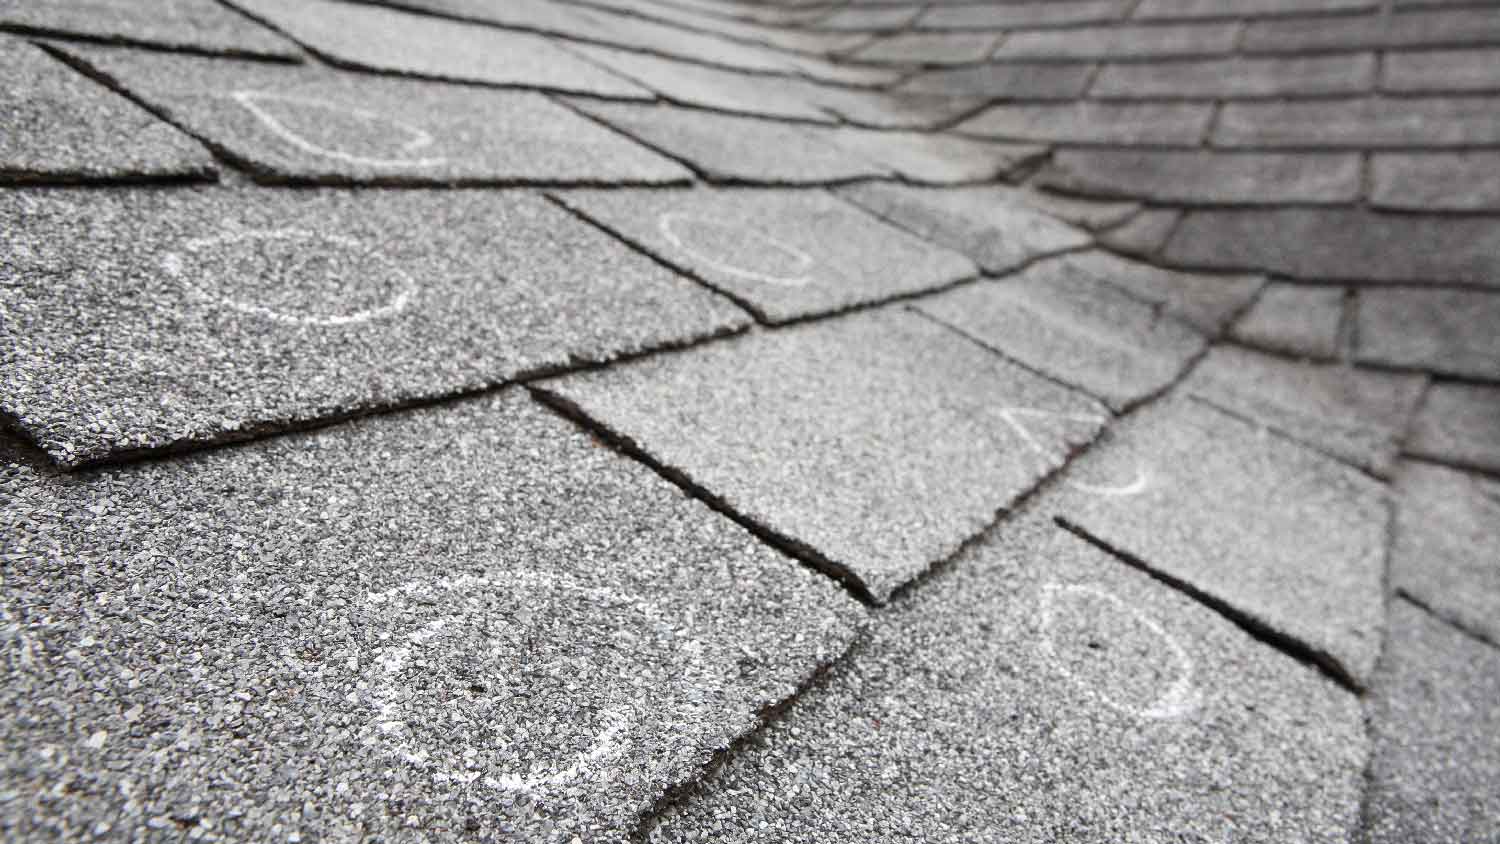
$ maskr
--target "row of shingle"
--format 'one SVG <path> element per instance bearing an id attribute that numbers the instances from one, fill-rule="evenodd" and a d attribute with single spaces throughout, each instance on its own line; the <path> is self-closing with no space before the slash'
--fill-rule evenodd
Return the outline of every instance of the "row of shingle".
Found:
<path id="1" fill-rule="evenodd" d="M 1054 29 L 1021 29 L 1003 34 L 978 32 L 902 32 L 888 35 L 856 49 L 850 57 L 863 62 L 902 64 L 959 64 L 980 62 L 1109 60 L 1131 62 L 1173 58 L 1217 57 L 1230 55 L 1343 53 L 1370 50 L 1488 46 L 1500 43 L 1500 8 L 1401 11 L 1390 15 L 1324 16 L 1242 21 L 1176 23 L 1122 23 Z M 1017 7 L 997 6 L 1002 11 Z"/>

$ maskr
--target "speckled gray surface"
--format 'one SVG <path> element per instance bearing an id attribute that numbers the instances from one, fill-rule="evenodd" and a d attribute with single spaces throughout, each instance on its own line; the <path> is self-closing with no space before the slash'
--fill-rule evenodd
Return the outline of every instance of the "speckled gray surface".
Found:
<path id="1" fill-rule="evenodd" d="M 746 336 L 684 352 L 544 382 L 543 390 L 723 502 L 730 509 L 803 550 L 809 559 L 849 575 L 878 601 L 952 552 L 1098 431 L 1108 414 L 1098 403 L 1010 364 L 950 330 L 897 308 Z"/>
<path id="2" fill-rule="evenodd" d="M 1253 347 L 1315 360 L 1335 360 L 1346 352 L 1344 321 L 1347 293 L 1343 288 L 1274 283 L 1267 286 L 1250 310 L 1232 328 L 1231 335 L 1235 340 Z"/>
<path id="3" fill-rule="evenodd" d="M 1209 611 L 1043 520 L 1003 523 L 996 535 L 961 556 L 949 572 L 877 620 L 870 641 L 795 704 L 783 719 L 745 743 L 694 798 L 666 814 L 647 839 L 654 842 L 903 842 L 920 841 L 1087 842 L 1250 841 L 1347 842 L 1357 825 L 1362 770 L 1368 748 L 1357 699 L 1337 685 L 1256 641 Z"/>
<path id="4" fill-rule="evenodd" d="M 428 184 L 517 183 L 650 184 L 685 182 L 692 177 L 689 170 L 551 101 L 539 93 L 385 77 L 309 67 L 233 61 L 120 49 L 67 47 L 74 56 L 267 181 Z"/>
<path id="5" fill-rule="evenodd" d="M 210 178 L 216 173 L 212 157 L 201 145 L 143 109 L 84 76 L 30 43 L 0 34 L 0 114 L 4 114 L 4 131 L 0 133 L 0 183 L 33 182 L 83 182 L 103 179 L 130 180 L 173 178 Z"/>
<path id="6" fill-rule="evenodd" d="M 1205 347 L 1205 339 L 1187 324 L 1075 268 L 1065 257 L 1040 261 L 1015 276 L 968 286 L 920 301 L 912 306 L 1028 367 L 1090 393 L 1119 412 L 1169 386 Z"/>
<path id="7" fill-rule="evenodd" d="M 303 53 L 294 43 L 212 0 L 12 0 L 0 0 L 0 28 L 13 28 L 31 33 L 78 37 L 219 54 L 252 56 L 299 61 Z"/>
<path id="8" fill-rule="evenodd" d="M 1208 335 L 1216 336 L 1233 316 L 1248 306 L 1265 283 L 1262 277 L 1250 275 L 1214 275 L 1179 272 L 1123 258 L 1101 251 L 1072 254 L 1065 259 L 1073 266 L 1161 308 L 1167 313 L 1179 317 Z"/>
<path id="9" fill-rule="evenodd" d="M 367 70 L 494 85 L 531 87 L 625 99 L 652 99 L 648 90 L 571 55 L 543 36 L 466 23 L 363 4 L 320 0 L 225 0 L 251 16 L 277 27 L 312 51 L 334 62 Z"/>
<path id="10" fill-rule="evenodd" d="M 1500 386 L 1446 382 L 1437 382 L 1430 387 L 1414 420 L 1406 446 L 1407 452 L 1413 455 L 1457 466 L 1474 468 L 1500 476 Z"/>
<path id="11" fill-rule="evenodd" d="M 1405 844 L 1418 841 L 1494 844 L 1500 840 L 1500 746 L 1500 651 L 1466 636 L 1399 599 L 1391 607 L 1391 636 L 1372 695 L 1370 710 L 1373 754 L 1366 805 L 1366 840 L 1372 844 Z"/>
<path id="12" fill-rule="evenodd" d="M 132 451 L 237 434 L 482 387 L 521 374 L 699 338 L 745 325 L 749 318 L 730 303 L 636 253 L 533 193 L 487 191 L 290 191 L 214 188 L 197 190 L 17 191 L 0 192 L 0 218 L 9 219 L 0 247 L 11 258 L 0 266 L 0 323 L 13 342 L 0 373 L 0 406 L 57 461 L 71 465 Z"/>
<path id="13" fill-rule="evenodd" d="M 1500 485 L 1456 470 L 1408 461 L 1402 463 L 1397 476 L 1397 521 L 1391 557 L 1391 581 L 1394 586 L 1435 613 L 1500 647 Z"/>
<path id="14" fill-rule="evenodd" d="M 1096 539 L 1222 604 L 1243 618 L 1297 644 L 1307 654 L 1359 686 L 1367 683 L 1380 649 L 1384 615 L 1385 546 L 1389 517 L 1386 488 L 1356 470 L 1195 400 L 1177 399 L 1159 403 L 1111 428 L 1109 440 L 1073 464 L 1065 476 L 1061 494 L 1049 500 L 1049 510 Z"/>
<path id="15" fill-rule="evenodd" d="M 574 99 L 571 104 L 602 122 L 687 164 L 708 182 L 767 185 L 814 185 L 893 175 L 891 167 L 855 156 L 812 127 L 773 120 L 660 105 L 609 103 Z"/>
<path id="16" fill-rule="evenodd" d="M 880 183 L 865 183 L 840 188 L 837 194 L 900 227 L 968 255 L 989 273 L 1003 273 L 1043 255 L 1087 246 L 1090 236 L 1018 200 L 1010 189 L 1002 187 L 926 188 Z"/>
<path id="17" fill-rule="evenodd" d="M 566 49 L 639 84 L 676 103 L 737 113 L 835 124 L 837 119 L 800 94 L 803 88 L 810 88 L 812 84 L 793 79 L 750 75 L 621 49 L 578 43 L 568 43 Z"/>
<path id="18" fill-rule="evenodd" d="M 775 322 L 833 312 L 857 305 L 945 286 L 977 274 L 977 268 L 966 257 L 898 230 L 822 191 L 699 189 L 687 191 L 639 190 L 559 191 L 554 194 L 571 208 L 674 267 L 733 297 L 766 321 Z"/>
<path id="19" fill-rule="evenodd" d="M 837 144 L 864 158 L 886 165 L 906 180 L 919 183 L 938 184 L 991 181 L 1030 163 L 1045 153 L 1043 148 L 1030 145 L 983 141 L 923 132 L 898 132 L 847 127 L 841 127 L 828 136 Z"/>
<path id="20" fill-rule="evenodd" d="M 1243 415 L 1316 449 L 1382 477 L 1388 476 L 1424 389 L 1426 376 L 1357 369 L 1347 365 L 1296 361 L 1230 345 L 1216 347 L 1193 371 L 1182 388 L 1234 414 Z"/>
<path id="21" fill-rule="evenodd" d="M 168 462 L 49 478 L 23 466 L 0 468 L 0 536 L 6 573 L 0 727 L 7 791 L 1 830 L 7 840 L 166 840 L 175 836 L 224 840 L 424 840 L 620 841 L 665 787 L 682 780 L 850 642 L 864 612 L 827 579 L 776 553 L 639 465 L 612 453 L 522 394 L 511 393 Z"/>
<path id="22" fill-rule="evenodd" d="M 1465 290 L 1424 290 L 1417 287 L 1362 290 L 1356 312 L 1356 359 L 1363 363 L 1428 370 L 1434 373 L 1500 382 L 1500 333 L 1493 329 L 1500 321 L 1500 292 Z"/>

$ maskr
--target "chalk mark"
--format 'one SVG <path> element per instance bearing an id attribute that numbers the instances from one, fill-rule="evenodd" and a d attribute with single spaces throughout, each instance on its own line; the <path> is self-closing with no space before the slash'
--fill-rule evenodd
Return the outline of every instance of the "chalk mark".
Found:
<path id="1" fill-rule="evenodd" d="M 362 323 L 396 314 L 406 309 L 418 293 L 418 286 L 412 278 L 398 267 L 374 253 L 367 253 L 382 261 L 396 278 L 399 288 L 390 301 L 379 307 L 364 309 L 349 314 L 313 315 L 289 313 L 210 292 L 189 280 L 182 254 L 168 251 L 161 259 L 163 269 L 181 284 L 190 295 L 239 312 L 287 324 L 335 327 Z M 273 240 L 318 241 L 337 245 L 353 251 L 361 249 L 362 243 L 352 238 L 289 228 L 262 230 L 242 230 L 215 236 L 190 239 L 182 243 L 183 252 L 196 253 L 209 247 L 247 242 Z"/>
<path id="2" fill-rule="evenodd" d="M 1138 610 L 1111 593 L 1096 587 L 1078 584 L 1061 584 L 1053 582 L 1043 585 L 1040 597 L 1042 636 L 1039 648 L 1055 669 L 1081 689 L 1114 710 L 1136 717 L 1158 720 L 1181 718 L 1196 710 L 1202 704 L 1202 694 L 1192 681 L 1194 665 L 1186 650 L 1163 628 Z M 1056 613 L 1057 594 L 1063 592 L 1082 594 L 1106 600 L 1124 611 L 1166 643 L 1181 671 L 1176 680 L 1147 707 L 1138 708 L 1125 705 L 1067 669 L 1058 655 L 1053 640 L 1053 624 Z"/>
<path id="3" fill-rule="evenodd" d="M 807 273 L 817 261 L 805 252 L 746 226 L 736 226 L 710 217 L 692 216 L 679 212 L 666 212 L 659 218 L 658 227 L 660 233 L 671 245 L 693 258 L 725 274 L 782 287 L 802 287 L 815 280 Z M 741 237 L 749 236 L 756 238 L 768 247 L 789 257 L 798 265 L 791 275 L 774 275 L 728 263 L 720 258 L 707 254 L 688 244 L 675 227 L 678 223 L 694 223 L 718 226 Z"/>
<path id="4" fill-rule="evenodd" d="M 346 107 L 314 98 L 246 90 L 233 91 L 230 96 L 265 125 L 271 132 L 290 144 L 306 152 L 359 165 L 387 168 L 415 167 L 422 168 L 438 166 L 448 161 L 443 157 L 415 158 L 381 158 L 359 155 L 325 147 L 309 140 L 287 126 L 269 111 L 260 105 L 260 101 L 286 103 L 345 114 L 370 123 L 381 123 L 392 126 L 409 135 L 411 139 L 399 148 L 403 154 L 414 153 L 433 144 L 434 137 L 423 129 L 379 114 L 367 109 Z"/>

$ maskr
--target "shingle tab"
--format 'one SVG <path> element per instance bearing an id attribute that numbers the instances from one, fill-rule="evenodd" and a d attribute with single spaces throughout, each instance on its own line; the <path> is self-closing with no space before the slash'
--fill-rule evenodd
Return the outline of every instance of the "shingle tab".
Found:
<path id="1" fill-rule="evenodd" d="M 1371 738 L 1374 744 L 1366 803 L 1366 838 L 1373 844 L 1397 844 L 1417 840 L 1446 841 L 1483 841 L 1494 836 L 1494 819 L 1500 812 L 1500 708 L 1493 704 L 1500 696 L 1500 651 L 1469 638 L 1404 601 L 1392 602 L 1392 630 L 1385 660 L 1370 703 Z"/>
<path id="2" fill-rule="evenodd" d="M 1441 374 L 1500 381 L 1500 333 L 1494 330 L 1500 323 L 1500 294 L 1465 290 L 1425 290 L 1412 287 L 1363 291 L 1360 295 L 1356 331 L 1356 360 L 1387 366 L 1422 369 Z"/>
<path id="3" fill-rule="evenodd" d="M 875 622 L 869 642 L 779 720 L 740 748 L 692 797 L 668 809 L 647 838 L 659 844 L 710 840 L 736 844 L 780 844 L 787 841 L 1063 841 L 1092 844 L 1186 838 L 1212 842 L 1242 839 L 1248 817 L 1267 840 L 1340 844 L 1358 829 L 1361 773 L 1368 749 L 1358 699 L 1232 627 L 1219 616 L 1039 519 L 1009 522 L 940 578 Z"/>
<path id="4" fill-rule="evenodd" d="M 1163 57 L 1189 57 L 1222 55 L 1233 51 L 1240 24 L 1236 23 L 1193 23 L 1128 26 L 1119 25 L 1049 30 L 1028 30 L 1009 33 L 994 52 L 995 60 L 1027 59 L 1036 60 L 1116 59 L 1129 60 Z"/>
<path id="5" fill-rule="evenodd" d="M 1377 207 L 1418 211 L 1500 211 L 1500 152 L 1476 152 L 1454 153 L 1429 152 L 1376 154 L 1371 159 L 1371 203 Z"/>
<path id="6" fill-rule="evenodd" d="M 1488 8 L 1448 10 L 1424 10 L 1420 12 L 1399 12 L 1389 15 L 1334 16 L 1315 18 L 1280 18 L 1253 22 L 1247 25 L 1241 49 L 1251 53 L 1312 52 L 1394 47 L 1431 47 L 1500 44 L 1500 15 Z"/>
<path id="7" fill-rule="evenodd" d="M 1003 273 L 1042 256 L 1087 246 L 1090 236 L 1024 203 L 1013 188 L 986 186 L 946 189 L 913 187 L 904 185 L 869 183 L 839 189 L 839 196 L 904 229 L 969 256 L 988 273 Z"/>
<path id="8" fill-rule="evenodd" d="M 1164 250 L 1167 261 L 1191 266 L 1269 271 L 1308 280 L 1336 280 L 1367 284 L 1377 282 L 1404 283 L 1465 284 L 1500 287 L 1500 227 L 1491 219 L 1479 217 L 1443 217 L 1382 214 L 1356 209 L 1222 209 L 1189 211 Z"/>
<path id="9" fill-rule="evenodd" d="M 1384 478 L 1391 473 L 1402 439 L 1426 385 L 1424 376 L 1370 371 L 1344 365 L 1296 361 L 1228 345 L 1214 348 L 1184 381 L 1181 389 L 1331 456 Z"/>
<path id="10" fill-rule="evenodd" d="M 1462 467 L 1471 467 L 1500 476 L 1500 386 L 1440 382 L 1432 385 L 1414 422 L 1406 446 L 1407 454 Z"/>
<path id="11" fill-rule="evenodd" d="M 1358 686 L 1367 685 L 1379 653 L 1384 620 L 1385 545 L 1388 516 L 1383 486 L 1354 469 L 1193 399 L 1158 403 L 1112 428 L 1110 440 L 1073 463 L 1049 510 L 1101 542 L 1233 612 L 1246 621 L 1300 647 L 1306 655 Z"/>
<path id="12" fill-rule="evenodd" d="M 1391 575 L 1393 586 L 1441 617 L 1500 648 L 1500 548 L 1500 485 L 1453 469 L 1405 461 L 1397 475 L 1397 520 L 1391 557 Z"/>
<path id="13" fill-rule="evenodd" d="M 902 295 L 944 287 L 977 273 L 974 264 L 961 255 L 907 234 L 822 191 L 761 190 L 699 191 L 573 191 L 557 194 L 560 200 L 586 217 L 670 265 L 731 296 L 767 322 L 780 322 L 829 313 Z"/>
<path id="14" fill-rule="evenodd" d="M 481 836 L 622 842 L 662 790 L 685 780 L 851 642 L 863 613 L 831 583 L 774 551 L 637 464 L 609 451 L 524 396 L 512 394 L 385 417 L 213 453 L 65 477 L 8 465 L 0 467 L 0 522 L 6 578 L 0 609 L 16 624 L 0 690 L 8 786 L 15 789 L 4 826 L 18 840 L 109 836 L 150 841 L 189 817 L 192 827 L 243 840 L 408 837 L 414 822 L 441 831 L 439 841 Z"/>
<path id="15" fill-rule="evenodd" d="M 829 184 L 864 178 L 893 175 L 889 167 L 850 154 L 817 127 L 661 105 L 648 106 L 576 100 L 573 105 L 596 119 L 657 150 L 687 163 L 708 182 L 772 185 Z"/>
<path id="16" fill-rule="evenodd" d="M 320 0 L 231 0 L 231 4 L 255 17 L 270 22 L 313 51 L 338 64 L 368 70 L 491 85 L 544 88 L 559 91 L 629 99 L 652 99 L 648 90 L 563 51 L 552 40 L 533 34 L 409 13 L 376 6 Z"/>
<path id="17" fill-rule="evenodd" d="M 1028 104 L 996 105 L 961 123 L 954 129 L 959 133 L 1015 140 L 1153 146 L 1198 146 L 1208 129 L 1213 110 L 1209 103 L 1137 103 L 1079 102 L 1064 104 Z"/>
<path id="18" fill-rule="evenodd" d="M 133 0 L 0 0 L 0 28 L 12 28 L 27 32 L 64 37 L 78 37 L 209 53 L 301 61 L 302 51 L 287 39 L 212 0 L 175 0 L 165 3 L 145 3 Z"/>
<path id="19" fill-rule="evenodd" d="M 1341 347 L 1345 307 L 1348 296 L 1344 288 L 1274 283 L 1269 285 L 1245 316 L 1233 326 L 1232 335 L 1235 339 L 1250 346 L 1314 360 L 1334 360 L 1345 350 Z"/>
<path id="20" fill-rule="evenodd" d="M 1381 84 L 1383 89 L 1391 91 L 1410 92 L 1500 91 L 1500 48 L 1478 48 L 1480 49 L 1447 50 L 1389 51 L 1383 58 Z"/>
<path id="21" fill-rule="evenodd" d="M 1094 401 L 1015 366 L 946 328 L 911 313 L 882 311 L 751 335 L 609 369 L 545 382 L 545 393 L 604 428 L 816 564 L 840 575 L 879 602 L 954 551 L 1097 432 L 1108 412 Z M 1016 415 L 1053 418 L 1055 425 L 1032 434 Z"/>
<path id="22" fill-rule="evenodd" d="M 1474 97 L 1442 98 L 1384 98 L 1330 101 L 1234 102 L 1224 105 L 1211 140 L 1215 145 L 1229 147 L 1276 147 L 1374 149 L 1394 147 L 1462 147 L 1500 144 L 1500 120 L 1495 119 L 1500 98 Z"/>
<path id="23" fill-rule="evenodd" d="M 166 123 L 160 121 L 130 101 L 78 73 L 29 43 L 0 35 L 0 113 L 4 113 L 4 131 L 0 133 L 0 183 L 34 182 L 57 183 L 117 180 L 212 178 L 216 168 L 207 150 Z"/>
<path id="24" fill-rule="evenodd" d="M 1057 151 L 1039 178 L 1039 184 L 1068 192 L 1102 196 L 1146 199 L 1167 204 L 1252 204 L 1345 203 L 1354 201 L 1361 192 L 1361 163 L 1358 154 L 1290 154 L 1173 150 L 1122 150 L 1091 148 Z"/>
<path id="25" fill-rule="evenodd" d="M 1376 61 L 1373 53 L 1351 53 L 1322 56 L 1259 58 L 1243 58 L 1153 62 L 1111 63 L 1103 68 L 1089 89 L 1090 97 L 1111 99 L 1296 97 L 1369 92 L 1374 88 Z"/>
<path id="26" fill-rule="evenodd" d="M 0 266 L 1 311 L 13 349 L 0 374 L 0 405 L 57 462 L 75 464 L 196 441 L 227 438 L 482 388 L 521 375 L 701 338 L 746 325 L 749 319 L 732 305 L 658 265 L 535 195 L 486 191 L 298 191 L 243 189 L 0 192 L 0 215 L 8 219 L 12 258 Z"/>
<path id="27" fill-rule="evenodd" d="M 1134 298 L 1060 258 L 1036 263 L 1014 277 L 969 286 L 917 302 L 913 307 L 1032 369 L 1087 392 L 1119 412 L 1166 388 L 1206 346 L 1203 338 L 1188 325 Z"/>
<path id="28" fill-rule="evenodd" d="M 67 51 L 266 181 L 388 183 L 444 185 L 483 183 L 525 184 L 682 183 L 692 179 L 690 170 L 535 93 L 290 66 L 133 51 L 69 46 Z"/>

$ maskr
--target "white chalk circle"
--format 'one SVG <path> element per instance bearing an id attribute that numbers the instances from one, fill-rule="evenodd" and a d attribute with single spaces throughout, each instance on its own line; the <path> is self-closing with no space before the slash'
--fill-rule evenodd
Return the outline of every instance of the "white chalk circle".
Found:
<path id="1" fill-rule="evenodd" d="M 1139 610 L 1106 591 L 1089 585 L 1049 583 L 1043 586 L 1039 595 L 1041 636 L 1037 649 L 1052 667 L 1086 693 L 1113 710 L 1142 719 L 1176 719 L 1190 714 L 1201 706 L 1202 694 L 1193 681 L 1194 664 L 1186 650 L 1163 628 Z M 1057 649 L 1056 630 L 1061 608 L 1071 602 L 1075 617 L 1098 619 L 1098 609 L 1081 606 L 1085 602 L 1102 602 L 1151 634 L 1164 645 L 1176 670 L 1174 679 L 1151 700 L 1142 706 L 1121 701 L 1116 690 L 1100 688 L 1100 684 L 1073 672 Z M 1111 643 L 1100 643 L 1106 650 Z"/>
<path id="2" fill-rule="evenodd" d="M 1046 460 L 1062 460 L 1065 456 L 1060 449 L 1050 448 L 1038 438 L 1027 423 L 1027 419 L 1081 423 L 1095 425 L 1108 418 L 1093 414 L 1061 413 L 1021 407 L 997 409 L 996 414 L 1037 454 Z M 1137 459 L 1132 479 L 1121 484 L 1095 484 L 1073 479 L 1071 473 L 1063 478 L 1063 483 L 1078 490 L 1096 495 L 1121 497 L 1140 494 L 1150 487 L 1151 479 L 1146 467 Z"/>
<path id="3" fill-rule="evenodd" d="M 469 575 L 417 581 L 367 598 L 380 618 L 414 618 L 420 623 L 395 631 L 362 672 L 376 715 L 362 732 L 362 741 L 423 769 L 440 781 L 481 784 L 499 790 L 533 793 L 573 785 L 622 752 L 621 736 L 641 718 L 639 701 L 618 700 L 589 711 L 576 707 L 568 692 L 576 685 L 587 688 L 591 679 L 607 684 L 623 667 L 597 659 L 648 637 L 665 637 L 680 626 L 654 602 L 639 595 L 585 585 L 565 575 L 521 571 L 501 579 Z M 479 734 L 456 731 L 452 712 L 435 707 L 452 686 L 419 687 L 444 660 L 473 664 L 475 684 L 460 723 Z M 601 638 L 575 649 L 588 654 L 587 666 L 546 665 L 527 675 L 531 640 L 554 641 L 559 632 Z M 698 669 L 695 640 L 690 638 L 668 651 L 687 660 L 677 673 L 694 677 Z M 422 725 L 443 719 L 446 728 L 435 736 L 423 734 Z M 613 620 L 606 630 L 596 630 L 587 623 L 605 613 Z"/>
<path id="4" fill-rule="evenodd" d="M 776 286 L 789 287 L 805 286 L 814 280 L 809 272 L 816 263 L 815 259 L 803 251 L 743 224 L 734 224 L 708 217 L 669 211 L 660 217 L 658 225 L 660 233 L 672 246 L 699 262 L 727 275 Z M 724 244 L 734 244 L 740 255 L 723 256 Z M 764 264 L 758 269 L 744 265 L 751 261 Z"/>
<path id="5" fill-rule="evenodd" d="M 257 91 L 241 90 L 230 93 L 230 97 L 252 114 L 271 132 L 289 144 L 305 152 L 358 165 L 381 168 L 428 168 L 443 164 L 448 159 L 441 157 L 418 157 L 415 153 L 434 144 L 434 137 L 425 130 L 366 109 L 348 107 L 314 98 Z M 365 137 L 388 138 L 394 154 L 379 156 L 355 153 L 315 141 L 288 125 L 287 115 L 279 117 L 274 110 L 288 108 L 293 112 L 302 109 L 301 122 L 311 121 L 326 134 L 331 126 L 353 122 L 367 130 L 359 133 Z"/>
<path id="6" fill-rule="evenodd" d="M 263 230 L 245 230 L 182 241 L 177 251 L 164 253 L 160 266 L 194 298 L 238 312 L 286 324 L 331 327 L 353 325 L 388 317 L 405 310 L 417 296 L 418 286 L 410 276 L 384 256 L 354 238 L 291 228 Z M 260 295 L 247 298 L 247 291 Z"/>

